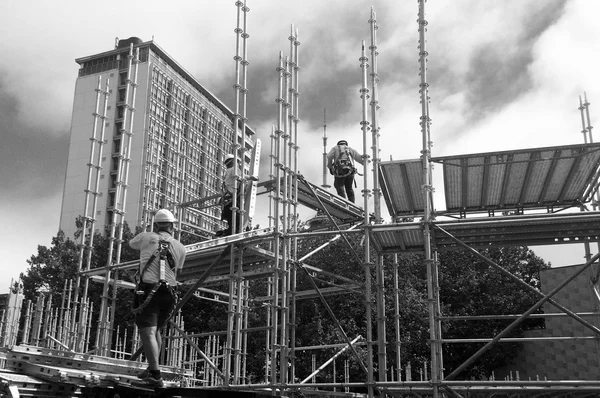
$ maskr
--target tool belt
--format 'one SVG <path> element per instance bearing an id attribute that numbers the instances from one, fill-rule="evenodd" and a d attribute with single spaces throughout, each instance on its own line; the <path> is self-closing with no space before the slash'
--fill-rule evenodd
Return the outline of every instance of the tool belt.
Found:
<path id="1" fill-rule="evenodd" d="M 165 254 L 169 246 L 169 242 L 164 240 L 161 238 L 157 249 L 147 261 L 142 271 L 134 276 L 136 282 L 136 286 L 134 290 L 134 296 L 132 302 L 132 312 L 136 315 L 140 314 L 152 300 L 156 292 L 162 287 L 167 288 L 173 299 L 173 303 L 176 304 L 178 296 L 174 288 L 165 281 L 165 274 L 167 266 L 171 267 L 172 270 L 175 266 L 169 263 L 168 255 Z M 151 284 L 143 282 L 143 276 L 149 267 L 158 256 L 159 260 L 159 275 L 160 279 L 158 283 Z M 174 304 L 171 308 L 174 308 Z"/>
<path id="2" fill-rule="evenodd" d="M 152 284 L 141 282 L 137 284 L 134 293 L 134 297 L 132 301 L 132 312 L 136 315 L 140 314 L 148 305 L 154 297 L 157 291 L 162 288 L 167 289 L 173 300 L 172 310 L 176 306 L 178 299 L 178 293 L 176 289 L 165 281 L 162 281 Z"/>

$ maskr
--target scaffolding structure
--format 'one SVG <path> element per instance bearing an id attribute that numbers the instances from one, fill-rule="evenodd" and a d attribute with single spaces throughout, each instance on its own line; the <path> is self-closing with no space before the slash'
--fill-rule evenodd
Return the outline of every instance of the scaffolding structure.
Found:
<path id="1" fill-rule="evenodd" d="M 226 306 L 226 330 L 187 333 L 180 315 L 169 323 L 166 365 L 190 387 L 198 389 L 226 388 L 230 390 L 269 392 L 272 396 L 415 396 L 419 397 L 512 396 L 585 397 L 600 394 L 600 382 L 559 380 L 459 380 L 458 375 L 494 344 L 505 338 L 515 327 L 547 302 L 590 330 L 597 341 L 600 328 L 552 298 L 559 290 L 587 270 L 594 269 L 593 290 L 600 302 L 598 255 L 591 255 L 590 243 L 600 244 L 597 182 L 600 175 L 600 144 L 593 144 L 587 97 L 579 103 L 585 144 L 438 158 L 432 156 L 427 71 L 425 0 L 419 0 L 419 59 L 422 151 L 420 161 L 381 161 L 379 149 L 377 19 L 373 7 L 369 15 L 370 45 L 363 43 L 359 60 L 362 74 L 360 97 L 362 107 L 363 161 L 372 166 L 371 178 L 365 172 L 362 207 L 328 192 L 325 171 L 320 188 L 299 173 L 299 32 L 291 26 L 289 55 L 280 52 L 277 73 L 277 120 L 270 137 L 270 179 L 260 184 L 269 197 L 269 226 L 245 231 L 245 172 L 238 176 L 242 193 L 233 195 L 234 229 L 238 234 L 188 245 L 186 262 L 178 278 L 190 288 L 177 307 L 178 311 L 194 296 Z M 441 313 L 438 274 L 438 251 L 464 249 L 539 296 L 539 301 L 523 314 L 515 315 L 514 321 L 456 369 L 444 368 L 442 344 L 454 342 L 442 336 L 441 322 L 450 319 Z M 586 264 L 546 295 L 541 293 L 477 251 L 490 246 L 569 243 L 568 237 L 586 243 Z M 399 252 L 423 252 L 426 275 L 430 352 L 429 361 L 418 365 L 400 358 Z M 91 317 L 82 318 L 87 308 L 72 310 L 87 295 L 77 296 L 81 280 L 77 278 L 74 303 L 62 303 L 59 310 L 47 302 L 29 303 L 25 343 L 60 351 L 82 352 Z M 138 262 L 119 263 L 122 226 L 118 217 L 126 209 L 115 207 L 109 255 L 109 264 L 101 269 L 89 269 L 96 202 L 84 216 L 84 231 L 79 262 L 80 277 L 104 276 L 104 297 L 111 281 L 116 285 L 119 273 L 138 268 Z M 340 343 L 313 347 L 297 347 L 296 307 L 299 300 L 317 298 L 333 322 L 340 338 Z M 247 4 L 238 0 L 234 129 L 246 127 Z M 349 291 L 362 293 L 365 305 L 365 336 L 349 336 L 326 297 Z M 364 270 L 364 280 L 355 280 L 309 263 L 311 257 L 339 241 L 345 242 L 350 256 L 358 260 Z M 125 366 L 124 341 L 137 333 L 115 329 L 107 301 L 103 299 L 97 345 L 106 349 L 99 353 Z M 344 381 L 317 382 L 315 377 L 347 350 L 364 375 L 363 380 L 350 380 L 348 359 L 344 364 Z M 264 380 L 248 380 L 248 334 L 259 333 L 264 337 Z M 433 202 L 432 166 L 436 163 L 444 166 L 448 210 L 436 213 Z M 98 139 L 93 133 L 86 201 L 97 192 L 99 161 L 102 155 L 103 129 Z M 307 206 L 327 218 L 329 227 L 310 231 L 298 230 L 298 206 Z M 298 374 L 299 351 L 337 349 L 335 354 L 320 365 L 313 354 L 311 374 Z M 117 205 L 125 203 L 129 141 L 121 146 Z M 316 236 L 329 238 L 327 242 L 300 257 L 298 241 Z M 384 286 L 384 258 L 388 254 L 394 254 L 393 287 Z M 105 118 L 108 89 L 102 92 L 100 80 L 94 118 Z M 391 326 L 386 323 L 385 290 L 393 291 L 394 322 Z M 259 281 L 266 284 L 266 295 L 250 299 L 251 284 Z M 267 323 L 250 328 L 249 313 L 261 310 Z M 131 98 L 125 108 L 130 112 L 129 127 L 122 132 L 130 141 L 135 103 Z M 325 275 L 339 283 L 331 288 L 319 288 L 317 275 Z M 60 323 L 67 323 L 74 344 L 63 344 Z M 565 210 L 592 202 L 595 210 L 564 214 Z M 300 291 L 296 283 L 301 273 L 313 288 Z M 362 254 L 347 237 L 360 235 L 363 239 Z M 383 223 L 382 202 L 386 204 L 394 222 Z M 246 156 L 242 145 L 235 143 L 235 161 Z M 412 381 L 412 366 L 421 368 L 422 380 Z M 135 73 L 126 79 L 135 99 Z M 386 330 L 394 329 L 395 342 L 386 342 Z M 536 178 L 542 181 L 533 189 L 524 188 Z M 388 358 L 387 347 L 394 346 L 395 359 Z M 363 359 L 356 347 L 364 345 L 366 353 Z M 97 113 L 104 94 L 104 114 Z M 139 59 L 131 50 L 130 63 Z M 237 225 L 236 213 L 241 212 L 241 225 Z M 349 391 L 364 388 L 364 395 Z M 27 350 L 18 358 L 33 354 Z M 65 292 L 73 288 L 65 282 Z M 474 338 L 465 342 L 482 342 Z M 469 182 L 477 187 L 470 191 Z"/>

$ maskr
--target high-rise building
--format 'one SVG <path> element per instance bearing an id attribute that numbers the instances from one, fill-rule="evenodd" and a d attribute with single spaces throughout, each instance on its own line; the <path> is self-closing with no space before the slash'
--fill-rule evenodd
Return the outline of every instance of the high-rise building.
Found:
<path id="1" fill-rule="evenodd" d="M 201 210 L 178 206 L 179 204 L 201 199 L 219 193 L 224 172 L 222 162 L 226 154 L 238 149 L 245 165 L 249 164 L 254 132 L 220 100 L 210 92 L 153 41 L 144 42 L 138 38 L 133 37 L 126 40 L 117 40 L 113 50 L 76 59 L 80 67 L 75 89 L 70 135 L 70 145 L 59 227 L 71 238 L 76 230 L 76 219 L 81 216 L 93 219 L 95 231 L 103 232 L 105 226 L 114 222 L 113 212 L 121 214 L 132 229 L 139 225 L 148 225 L 154 212 L 161 208 L 172 208 L 184 225 L 202 231 L 213 231 L 220 222 L 220 209 L 213 206 Z"/>

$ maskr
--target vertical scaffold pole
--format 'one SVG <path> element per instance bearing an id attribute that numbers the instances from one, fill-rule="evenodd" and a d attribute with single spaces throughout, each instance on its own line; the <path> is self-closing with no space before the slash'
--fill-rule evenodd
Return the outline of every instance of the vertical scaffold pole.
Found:
<path id="1" fill-rule="evenodd" d="M 90 194 L 94 204 L 96 203 L 98 194 L 97 183 L 92 190 L 92 179 L 97 180 L 100 175 L 102 157 L 103 139 L 98 139 L 98 126 L 99 122 L 103 132 L 106 116 L 106 104 L 109 93 L 107 89 L 104 93 L 101 88 L 101 76 L 99 76 L 97 83 L 95 109 L 93 113 L 93 123 L 90 152 L 88 167 L 87 185 L 85 191 L 85 197 L 83 219 L 80 248 L 78 262 L 78 272 L 74 294 L 74 302 L 78 304 L 79 300 L 81 277 L 79 273 L 83 270 L 84 255 L 86 251 L 91 254 L 93 247 L 93 239 L 95 220 L 95 207 L 93 204 L 91 212 L 89 208 Z M 104 113 L 99 114 L 100 99 L 103 94 L 105 101 Z M 72 326 L 76 324 L 77 311 L 75 307 L 71 315 L 73 318 L 70 323 Z M 73 331 L 69 331 L 65 337 L 72 335 Z M 90 265 L 87 263 L 85 269 L 89 269 Z M 98 149 L 99 157 L 97 157 L 96 149 Z"/>
<path id="2" fill-rule="evenodd" d="M 241 1 L 236 1 L 235 5 L 237 8 L 237 23 L 234 31 L 236 34 L 236 50 L 234 58 L 235 62 L 235 82 L 234 86 L 235 94 L 235 108 L 232 125 L 233 135 L 233 146 L 232 150 L 234 157 L 234 163 L 233 168 L 237 179 L 238 177 L 238 138 L 240 114 L 239 115 L 240 101 L 241 60 L 244 58 L 240 55 L 240 49 L 241 35 L 243 32 L 241 25 L 242 9 L 245 4 Z M 232 254 L 230 261 L 228 288 L 230 298 L 228 303 L 227 322 L 227 334 L 223 349 L 223 373 L 227 376 L 223 381 L 225 385 L 229 384 L 232 373 L 232 358 L 234 343 L 234 329 L 235 293 L 235 260 Z M 232 212 L 231 223 L 228 227 L 233 234 L 237 233 L 237 209 L 238 203 L 237 196 L 237 184 L 235 184 L 232 200 Z"/>
<path id="3" fill-rule="evenodd" d="M 586 101 L 586 105 L 582 102 L 582 98 L 580 94 L 579 99 L 579 104 L 580 104 L 578 108 L 580 112 L 582 129 L 581 132 L 583 135 L 584 144 L 588 144 L 588 131 L 586 127 L 585 118 L 585 110 L 587 106 L 587 98 Z M 584 242 L 584 247 L 585 253 L 584 257 L 587 262 L 591 257 L 590 245 L 589 242 Z M 582 206 L 580 211 L 586 211 Z M 594 204 L 594 210 L 596 210 L 595 202 Z M 592 264 L 592 269 L 594 267 Z"/>
<path id="4" fill-rule="evenodd" d="M 594 142 L 593 140 L 593 136 L 592 131 L 593 127 L 590 122 L 589 106 L 590 104 L 588 101 L 586 92 L 584 92 L 584 104 L 586 116 L 586 120 L 587 124 L 586 129 L 588 133 L 590 143 Z"/>
<path id="5" fill-rule="evenodd" d="M 99 141 L 101 144 L 97 156 L 97 160 L 96 164 L 100 165 L 102 160 L 106 129 L 106 123 L 102 122 Z M 106 119 L 106 116 L 108 108 L 108 101 L 110 93 L 109 86 L 111 85 L 108 78 L 105 83 L 105 89 L 103 92 L 104 97 L 103 114 L 102 120 Z M 92 252 L 90 249 L 87 254 L 86 265 L 85 270 L 90 270 L 92 259 Z M 94 192 L 98 193 L 100 184 L 100 168 L 96 176 L 95 181 Z M 96 220 L 94 219 L 90 227 L 91 234 L 89 243 L 90 247 L 93 247 L 93 232 Z M 87 298 L 89 283 L 89 279 L 86 277 L 84 284 L 83 297 Z M 97 210 L 98 195 L 94 195 L 92 207 L 92 212 L 95 214 Z"/>
<path id="6" fill-rule="evenodd" d="M 367 345 L 367 386 L 369 398 L 374 397 L 373 356 L 373 346 L 372 325 L 371 327 L 372 317 L 371 282 L 371 270 L 372 264 L 370 260 L 370 236 L 369 229 L 365 228 L 364 256 L 365 282 L 366 343 Z M 362 70 L 362 87 L 360 91 L 362 102 L 362 119 L 361 124 L 363 136 L 363 153 L 362 158 L 366 168 L 368 160 L 367 149 L 367 137 L 369 129 L 369 122 L 367 118 L 367 104 L 368 96 L 367 80 L 368 58 L 365 51 L 365 41 L 362 41 L 362 47 L 360 61 L 360 66 Z M 368 209 L 369 192 L 368 185 L 368 173 L 364 173 L 363 203 L 364 209 Z M 366 228 L 369 222 L 369 216 L 368 211 L 365 211 L 364 222 Z"/>
<path id="7" fill-rule="evenodd" d="M 269 347 L 271 347 L 272 324 L 275 308 L 271 305 L 267 305 L 266 308 L 267 316 L 267 320 L 265 340 L 265 383 L 268 383 L 270 379 L 270 365 L 271 351 Z M 272 130 L 270 136 L 270 162 L 269 179 L 275 181 L 275 165 L 276 161 L 275 154 L 275 145 L 276 139 L 275 130 L 275 126 L 272 126 Z M 272 189 L 269 192 L 269 209 L 268 224 L 269 228 L 273 227 L 275 223 L 274 216 L 273 218 L 274 207 L 278 205 L 275 202 L 275 194 Z M 267 297 L 271 296 L 273 293 L 274 276 L 270 276 L 267 281 Z M 274 242 L 271 240 L 269 250 L 274 251 Z"/>
<path id="8" fill-rule="evenodd" d="M 132 79 L 132 65 L 135 65 L 134 78 L 137 79 L 137 61 L 134 62 L 133 43 L 129 48 L 123 120 L 123 127 L 119 132 L 121 136 L 119 148 L 115 201 L 113 208 L 110 228 L 108 253 L 99 320 L 100 324 L 96 340 L 96 345 L 100 355 L 110 356 L 112 337 L 112 327 L 111 322 L 115 317 L 109 313 L 108 295 L 111 277 L 108 267 L 112 264 L 120 262 L 123 218 L 125 213 L 127 185 L 131 138 L 132 119 L 135 111 L 134 104 L 135 98 L 131 96 L 135 94 L 136 81 Z M 117 289 L 116 284 L 112 289 Z M 113 293 L 113 303 L 115 297 Z M 124 133 L 126 137 L 122 138 Z"/>
<path id="9" fill-rule="evenodd" d="M 587 94 L 588 93 L 584 92 L 584 104 L 586 116 L 586 126 L 585 128 L 588 133 L 590 143 L 594 142 L 592 133 L 593 127 L 591 123 L 589 108 L 590 103 L 587 98 Z M 600 202 L 600 192 L 596 188 L 595 199 L 592 204 L 594 210 L 597 210 Z M 600 242 L 597 242 L 597 249 L 600 253 Z M 600 182 L 596 181 L 594 182 L 597 186 Z M 596 272 L 600 273 L 600 267 Z M 595 278 L 598 279 L 598 274 Z"/>
<path id="10" fill-rule="evenodd" d="M 85 236 L 89 233 L 93 237 L 93 225 L 95 221 L 95 212 L 89 213 L 89 206 L 90 196 L 97 197 L 98 192 L 91 189 L 91 185 L 93 177 L 100 174 L 101 167 L 101 163 L 96 163 L 96 147 L 101 154 L 103 144 L 102 140 L 97 138 L 98 132 L 98 123 L 100 122 L 103 127 L 106 114 L 101 115 L 98 113 L 102 91 L 101 86 L 101 76 L 98 76 L 96 94 L 95 109 L 93 113 L 93 122 L 92 135 L 90 138 L 91 145 L 90 150 L 90 155 L 88 165 L 88 173 L 85 193 L 83 219 L 80 248 L 78 262 L 78 272 L 80 273 L 83 269 L 84 252 L 91 249 L 89 242 Z M 78 273 L 76 280 L 75 297 L 75 301 L 78 302 L 81 277 Z M 109 94 L 104 94 L 105 98 Z"/>
<path id="11" fill-rule="evenodd" d="M 136 96 L 139 59 L 139 48 L 136 48 L 134 56 L 133 45 L 130 46 L 130 53 L 128 56 L 130 69 L 133 65 L 133 79 L 127 82 L 131 89 L 129 93 L 130 97 L 126 99 L 125 110 L 129 115 L 127 128 L 121 131 L 121 135 L 125 140 L 123 151 L 124 155 L 123 160 L 123 164 L 120 171 L 122 175 L 123 189 L 121 190 L 122 202 L 121 215 L 119 219 L 117 244 L 116 263 L 120 263 L 120 255 L 121 257 L 124 218 L 126 211 L 127 193 L 129 173 L 131 157 L 131 150 L 133 135 Z"/>
<path id="12" fill-rule="evenodd" d="M 433 214 L 431 168 L 431 152 L 429 106 L 429 99 L 427 77 L 427 62 L 426 39 L 425 0 L 419 0 L 419 12 L 418 16 L 419 34 L 419 69 L 421 81 L 420 86 L 421 119 L 420 123 L 422 136 L 422 178 L 423 182 L 422 190 L 425 206 L 423 224 L 423 232 L 425 259 L 425 263 L 427 270 L 427 279 L 431 352 L 431 381 L 434 398 L 439 398 L 440 381 L 443 377 L 442 370 L 441 343 L 439 333 L 439 307 L 437 299 L 438 294 L 437 277 L 437 264 L 432 250 L 431 231 L 431 223 L 433 219 Z"/>
<path id="13" fill-rule="evenodd" d="M 399 269 L 398 254 L 394 253 L 393 274 L 394 298 L 394 312 L 395 334 L 395 349 L 396 353 L 395 357 L 396 361 L 396 381 L 402 381 L 402 373 L 401 350 L 400 321 L 400 291 L 398 282 L 399 280 Z"/>
<path id="14" fill-rule="evenodd" d="M 298 48 L 300 44 L 298 37 L 298 29 L 294 30 L 292 25 L 290 37 L 289 38 L 290 42 L 291 74 L 292 85 L 290 91 L 292 113 L 290 119 L 290 130 L 293 138 L 290 144 L 290 147 L 293 153 L 292 172 L 292 187 L 291 198 L 293 221 L 292 232 L 298 233 L 297 207 L 298 201 L 298 152 L 299 148 L 298 141 L 299 105 L 299 59 Z M 296 287 L 297 271 L 296 267 L 290 267 L 289 288 L 289 312 L 288 316 L 289 322 L 288 327 L 289 339 L 289 361 L 290 365 L 289 374 L 289 380 L 294 380 L 295 376 L 296 316 Z M 295 235 L 291 241 L 291 257 L 293 261 L 297 261 L 297 255 L 298 249 L 297 244 L 298 239 Z"/>
<path id="15" fill-rule="evenodd" d="M 584 143 L 593 143 L 592 128 L 589 110 L 590 103 L 587 98 L 587 95 L 584 91 L 584 101 L 583 103 L 580 95 L 579 100 L 580 105 L 578 109 L 580 110 L 582 127 L 582 132 L 584 136 Z M 600 267 L 596 267 L 591 265 L 592 275 L 591 279 L 592 283 L 597 284 L 600 276 Z M 600 202 L 600 194 L 597 189 L 594 189 L 595 193 L 592 202 L 593 211 L 596 211 Z M 591 257 L 590 243 L 586 241 L 584 245 L 585 251 L 585 258 L 587 262 Z M 596 244 L 598 252 L 600 252 L 600 242 Z M 594 184 L 598 185 L 599 181 L 594 181 Z M 582 212 L 586 210 L 582 208 Z"/>
<path id="16" fill-rule="evenodd" d="M 271 311 L 271 323 L 269 348 L 270 356 L 267 364 L 270 374 L 270 383 L 274 392 L 277 384 L 277 375 L 276 366 L 278 353 L 279 331 L 279 289 L 281 261 L 280 259 L 282 244 L 282 232 L 280 212 L 280 205 L 282 201 L 282 170 L 281 153 L 282 149 L 281 138 L 283 133 L 282 129 L 284 124 L 284 109 L 285 105 L 284 92 L 285 66 L 284 68 L 283 55 L 281 51 L 279 54 L 279 64 L 277 69 L 278 75 L 278 96 L 276 100 L 278 107 L 278 114 L 277 125 L 275 131 L 275 155 L 273 159 L 275 172 L 275 188 L 273 212 L 274 242 L 274 255 L 275 259 L 272 288 Z"/>
<path id="17" fill-rule="evenodd" d="M 96 169 L 94 179 L 94 186 L 92 190 L 92 206 L 89 226 L 84 227 L 82 239 L 84 239 L 86 228 L 89 229 L 89 237 L 87 241 L 87 254 L 85 266 L 85 270 L 89 270 L 91 266 L 95 228 L 96 220 L 94 216 L 97 210 L 98 195 L 102 166 L 101 168 L 106 127 L 105 123 L 108 106 L 108 100 L 110 93 L 109 86 L 110 82 L 108 78 L 105 83 L 106 88 L 103 92 L 100 88 L 100 76 L 98 82 L 99 95 L 101 92 L 104 98 L 103 109 L 103 113 L 99 116 L 101 124 L 99 137 L 97 140 L 95 131 L 91 140 L 96 139 L 96 143 L 98 150 L 95 161 L 93 158 L 93 142 L 90 157 L 90 161 Z M 81 296 L 81 304 L 79 304 L 79 322 L 75 319 L 77 311 L 73 309 L 71 325 L 74 327 L 79 324 L 79 329 L 77 333 L 76 345 L 72 348 L 77 352 L 84 351 L 81 345 L 83 342 L 86 323 L 89 312 L 87 311 L 86 298 L 88 293 L 89 279 L 86 277 L 84 281 L 83 292 Z M 74 302 L 79 303 L 80 277 L 78 276 L 76 284 Z M 80 254 L 80 261 L 82 261 L 83 250 Z M 82 270 L 80 262 L 79 270 Z M 97 123 L 96 116 L 95 117 L 95 124 Z M 95 125 L 94 130 L 97 130 Z"/>
<path id="18" fill-rule="evenodd" d="M 327 165 L 327 153 L 328 155 L 327 146 L 327 127 L 326 110 L 324 107 L 323 116 L 323 182 L 322 187 L 326 189 L 330 188 L 331 186 L 327 184 L 327 176 L 328 172 Z"/>
<path id="19" fill-rule="evenodd" d="M 240 155 L 239 151 L 240 147 L 239 140 L 237 139 L 240 128 L 239 124 L 241 119 L 240 110 L 240 100 L 242 89 L 241 80 L 243 56 L 241 54 L 240 44 L 244 31 L 241 25 L 242 12 L 245 6 L 244 2 L 238 0 L 235 4 L 237 8 L 237 25 L 235 29 L 236 37 L 236 54 L 234 58 L 236 64 L 235 71 L 235 82 L 234 86 L 235 94 L 235 109 L 233 119 L 234 143 L 233 141 L 234 169 L 237 182 L 241 177 L 238 173 L 238 160 Z M 232 225 L 229 226 L 233 234 L 238 232 L 237 218 L 238 210 L 238 184 L 235 184 L 232 200 Z M 244 142 L 244 131 L 242 131 L 242 149 Z"/>
<path id="20" fill-rule="evenodd" d="M 588 142 L 587 128 L 586 128 L 584 111 L 586 107 L 583 104 L 581 94 L 579 97 L 579 106 L 578 108 L 580 112 L 582 129 L 581 132 L 583 135 L 583 139 L 585 144 L 589 143 Z"/>
<path id="21" fill-rule="evenodd" d="M 245 58 L 247 33 L 245 32 L 247 7 L 245 1 L 236 1 L 237 12 L 236 41 L 236 54 L 234 58 L 236 62 L 235 77 L 235 111 L 233 120 L 234 142 L 234 169 L 237 182 L 242 181 L 243 170 L 238 169 L 238 159 L 244 159 L 246 119 L 240 112 L 245 112 L 245 95 L 246 91 L 245 84 L 247 62 Z M 233 254 L 230 259 L 229 282 L 229 293 L 230 299 L 228 305 L 227 339 L 225 344 L 224 361 L 224 373 L 226 377 L 225 384 L 231 382 L 238 383 L 240 367 L 240 326 L 241 318 L 240 314 L 241 298 L 241 268 L 242 260 L 240 252 L 239 265 L 236 273 L 236 259 Z M 241 218 L 238 226 L 238 214 L 243 218 L 244 212 L 239 210 L 243 207 L 244 183 L 235 185 L 232 200 L 232 211 L 233 215 L 231 219 L 232 225 L 229 226 L 234 235 L 243 229 L 243 222 Z M 241 146 L 237 137 L 240 126 L 241 121 Z M 240 40 L 242 48 L 240 50 Z"/>
<path id="22" fill-rule="evenodd" d="M 115 263 L 120 263 L 123 238 L 124 220 L 126 212 L 129 173 L 131 157 L 131 149 L 133 138 L 134 118 L 136 109 L 135 108 L 139 59 L 139 48 L 136 48 L 134 52 L 132 43 L 128 57 L 129 63 L 129 69 L 133 68 L 132 79 L 130 78 L 127 83 L 130 88 L 124 105 L 125 111 L 128 115 L 128 123 L 125 129 L 121 129 L 121 139 L 125 141 L 121 144 L 123 156 L 119 173 L 121 176 L 119 180 L 122 182 L 121 196 L 120 200 L 121 204 L 120 215 L 118 218 L 117 241 Z M 117 287 L 116 282 L 119 278 L 118 275 L 119 271 L 117 270 L 114 277 L 115 282 L 112 293 L 112 302 L 115 303 L 117 298 Z M 110 329 L 113 330 L 115 311 L 112 311 L 110 318 Z M 110 333 L 109 340 L 109 346 L 111 345 L 112 337 L 112 333 Z"/>
<path id="23" fill-rule="evenodd" d="M 237 285 L 236 288 L 236 304 L 234 317 L 235 321 L 234 371 L 233 379 L 235 384 L 239 384 L 240 378 L 243 340 L 242 329 L 243 314 L 245 306 L 245 302 L 244 297 L 246 294 L 245 284 L 242 276 L 243 268 L 243 251 L 240 251 L 238 258 L 238 267 L 235 280 Z M 240 93 L 241 99 L 242 142 L 245 143 L 245 134 L 247 123 L 247 94 L 248 62 L 247 58 L 249 34 L 247 32 L 247 16 L 249 9 L 246 4 L 246 0 L 244 0 L 244 6 L 242 7 L 243 15 L 242 50 L 242 77 Z M 240 203 L 238 204 L 240 215 L 240 225 L 238 227 L 238 232 L 243 232 L 246 219 L 248 215 L 245 210 L 245 191 L 246 183 L 244 170 L 242 170 L 241 182 Z M 244 143 L 241 152 L 243 160 L 245 158 L 245 144 Z"/>
<path id="24" fill-rule="evenodd" d="M 275 182 L 275 164 L 276 162 L 275 155 L 276 135 L 275 130 L 276 130 L 274 125 L 272 125 L 270 137 L 270 153 L 269 157 L 270 161 L 269 168 L 269 179 Z M 275 195 L 272 189 L 268 193 L 269 203 L 268 226 L 273 228 L 274 222 L 274 218 L 273 214 L 274 208 L 274 199 Z M 272 250 L 272 247 L 269 248 Z"/>
<path id="25" fill-rule="evenodd" d="M 587 98 L 587 94 L 588 93 L 584 92 L 584 101 L 583 105 L 585 110 L 586 120 L 586 124 L 584 128 L 586 130 L 589 137 L 589 142 L 593 144 L 593 136 L 592 131 L 593 127 L 591 123 L 589 108 L 590 103 Z M 598 192 L 598 187 L 599 181 L 594 181 L 595 186 L 596 184 L 594 198 L 592 201 L 593 210 L 597 210 L 600 202 L 600 192 Z M 594 284 L 597 284 L 600 277 L 600 267 L 593 265 L 591 267 L 593 275 L 591 279 Z M 597 357 L 600 357 L 600 341 L 596 340 Z M 600 242 L 597 242 L 597 252 L 600 252 Z M 596 316 L 596 322 L 600 321 L 600 316 Z M 586 257 L 586 262 L 590 260 L 590 257 Z M 594 266 L 596 268 L 594 271 Z"/>
<path id="26" fill-rule="evenodd" d="M 378 28 L 375 10 L 371 6 L 371 16 L 369 20 L 371 36 L 371 44 L 369 48 L 371 52 L 371 71 L 370 75 L 371 89 L 371 99 L 370 103 L 371 109 L 372 154 L 373 172 L 373 190 L 375 223 L 381 223 L 381 203 L 380 205 L 381 192 L 379 186 L 379 167 L 380 161 L 378 111 L 379 110 L 378 97 L 378 79 L 377 59 L 378 55 L 377 46 L 377 37 L 376 33 Z M 378 381 L 386 381 L 387 375 L 386 328 L 385 305 L 383 256 L 379 254 L 376 263 L 377 305 L 378 367 Z"/>
<path id="27" fill-rule="evenodd" d="M 380 135 L 379 118 L 378 84 L 379 80 L 378 73 L 378 65 L 377 36 L 376 34 L 378 27 L 376 19 L 376 14 L 373 7 L 371 9 L 371 18 L 369 19 L 371 35 L 371 46 L 369 47 L 371 51 L 371 99 L 370 103 L 371 109 L 372 154 L 373 170 L 373 190 L 375 222 L 382 223 L 381 214 L 381 190 L 379 186 L 379 170 L 380 158 L 379 139 Z"/>
<path id="28" fill-rule="evenodd" d="M 282 190 L 282 229 L 283 235 L 281 241 L 281 252 L 282 260 L 280 263 L 280 276 L 281 284 L 280 289 L 279 306 L 281 314 L 280 329 L 280 339 L 278 343 L 279 353 L 279 368 L 280 376 L 279 381 L 281 385 L 287 384 L 287 369 L 288 365 L 287 352 L 289 334 L 287 328 L 289 320 L 289 308 L 288 304 L 289 280 L 290 239 L 287 235 L 289 231 L 291 223 L 291 202 L 290 198 L 292 189 L 291 182 L 291 174 L 290 163 L 291 153 L 290 149 L 291 139 L 291 134 L 289 122 L 291 113 L 290 88 L 292 85 L 292 78 L 290 56 L 285 57 L 283 84 L 283 124 L 284 128 L 282 136 L 283 140 L 282 146 L 283 156 L 282 168 L 284 184 Z"/>

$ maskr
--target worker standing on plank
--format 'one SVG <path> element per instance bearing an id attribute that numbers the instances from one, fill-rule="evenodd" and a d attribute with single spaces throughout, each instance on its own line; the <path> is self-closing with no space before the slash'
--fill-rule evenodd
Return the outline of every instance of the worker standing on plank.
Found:
<path id="1" fill-rule="evenodd" d="M 161 334 L 159 328 L 165 324 L 171 315 L 176 303 L 177 272 L 183 267 L 186 255 L 186 248 L 173 236 L 175 217 L 168 209 L 161 209 L 154 216 L 154 232 L 142 232 L 129 241 L 130 247 L 136 250 L 140 250 L 140 257 L 139 274 L 133 308 L 135 316 L 135 322 L 139 330 L 145 356 L 148 362 L 148 369 L 138 375 L 141 381 L 135 384 L 151 387 L 163 387 L 163 382 L 159 366 L 159 356 L 162 343 Z"/>

